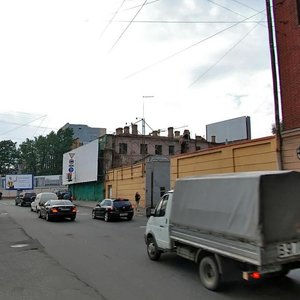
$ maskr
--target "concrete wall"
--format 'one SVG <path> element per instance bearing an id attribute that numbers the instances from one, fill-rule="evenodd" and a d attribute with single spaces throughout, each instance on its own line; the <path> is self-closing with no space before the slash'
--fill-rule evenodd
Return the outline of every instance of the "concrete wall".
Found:
<path id="1" fill-rule="evenodd" d="M 135 200 L 134 196 L 137 191 L 141 194 L 140 205 L 145 208 L 145 201 L 146 189 L 145 185 L 146 179 L 144 172 L 144 164 L 138 164 L 127 167 L 119 168 L 112 169 L 107 172 L 105 185 L 106 197 L 116 197 L 127 198 L 131 200 L 132 204 L 135 204 Z"/>
<path id="2" fill-rule="evenodd" d="M 171 188 L 173 188 L 177 178 L 197 175 L 211 173 L 241 172 L 246 171 L 269 170 L 278 170 L 278 164 L 276 148 L 276 138 L 272 136 L 264 138 L 218 147 L 206 150 L 199 151 L 193 154 L 176 156 L 171 159 Z"/>

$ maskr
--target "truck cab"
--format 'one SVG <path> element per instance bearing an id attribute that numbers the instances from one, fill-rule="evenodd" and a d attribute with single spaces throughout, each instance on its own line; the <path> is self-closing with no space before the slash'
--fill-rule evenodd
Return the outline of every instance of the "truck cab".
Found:
<path id="1" fill-rule="evenodd" d="M 148 214 L 149 219 L 147 223 L 145 234 L 145 241 L 148 247 L 148 254 L 151 260 L 157 260 L 163 251 L 171 250 L 172 248 L 170 237 L 170 233 L 169 226 L 170 217 L 171 203 L 173 195 L 173 189 L 165 194 L 163 196 L 158 204 L 155 209 Z"/>

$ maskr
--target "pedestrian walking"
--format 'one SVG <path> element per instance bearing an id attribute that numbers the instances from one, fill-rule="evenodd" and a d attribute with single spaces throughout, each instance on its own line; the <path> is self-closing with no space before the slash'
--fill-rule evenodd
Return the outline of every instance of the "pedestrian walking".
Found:
<path id="1" fill-rule="evenodd" d="M 136 207 L 136 211 L 139 211 L 139 202 L 141 197 L 139 193 L 137 192 L 136 191 L 135 197 Z"/>

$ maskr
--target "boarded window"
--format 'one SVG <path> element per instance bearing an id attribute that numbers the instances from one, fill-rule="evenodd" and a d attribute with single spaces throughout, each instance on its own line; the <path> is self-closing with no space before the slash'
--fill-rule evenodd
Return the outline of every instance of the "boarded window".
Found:
<path id="1" fill-rule="evenodd" d="M 169 145 L 169 155 L 174 155 L 175 151 L 174 145 Z"/>
<path id="2" fill-rule="evenodd" d="M 162 155 L 162 145 L 155 145 L 155 154 L 158 155 Z"/>
<path id="3" fill-rule="evenodd" d="M 127 144 L 125 143 L 120 143 L 119 146 L 119 154 L 127 154 Z"/>
<path id="4" fill-rule="evenodd" d="M 298 25 L 300 25 L 300 0 L 296 0 L 297 7 L 298 21 Z"/>
<path id="5" fill-rule="evenodd" d="M 140 147 L 140 154 L 144 154 L 142 155 L 148 154 L 148 145 L 146 144 L 141 144 Z"/>

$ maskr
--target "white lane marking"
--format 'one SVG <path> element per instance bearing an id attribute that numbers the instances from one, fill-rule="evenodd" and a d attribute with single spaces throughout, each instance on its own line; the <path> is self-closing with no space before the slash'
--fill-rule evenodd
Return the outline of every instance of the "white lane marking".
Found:
<path id="1" fill-rule="evenodd" d="M 29 246 L 29 244 L 18 244 L 10 246 L 10 247 L 14 248 L 18 248 L 25 247 Z"/>

